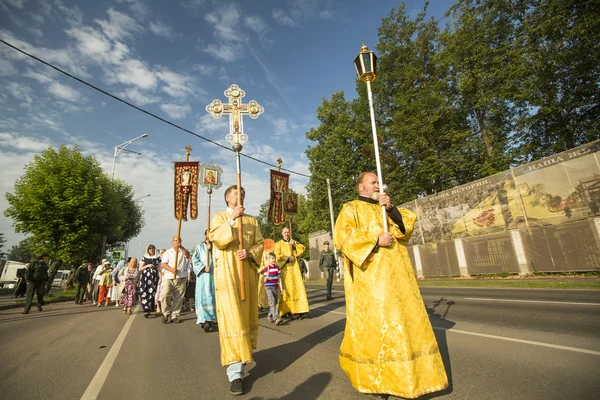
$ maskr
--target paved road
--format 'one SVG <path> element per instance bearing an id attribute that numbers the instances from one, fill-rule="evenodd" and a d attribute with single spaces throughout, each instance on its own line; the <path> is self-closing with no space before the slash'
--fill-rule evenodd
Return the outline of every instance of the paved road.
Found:
<path id="1" fill-rule="evenodd" d="M 81 399 L 85 392 L 87 398 L 112 399 L 231 399 L 224 371 L 219 362 L 218 333 L 203 333 L 195 323 L 195 315 L 188 313 L 183 315 L 183 323 L 163 325 L 158 318 L 146 320 L 140 312 L 129 317 L 114 307 L 102 308 L 62 303 L 47 306 L 43 312 L 22 316 L 19 310 L 0 310 L 0 355 L 0 398 L 5 399 Z M 600 291 L 439 288 L 421 288 L 452 385 L 449 389 L 426 399 L 596 399 L 600 389 Z M 261 316 L 259 332 L 259 346 L 245 382 L 250 392 L 237 398 L 254 400 L 295 399 L 368 399 L 365 395 L 356 393 L 339 367 L 337 354 L 345 325 L 345 307 L 341 287 L 337 287 L 333 301 L 327 302 L 321 287 L 309 286 L 310 318 L 276 327 Z"/>

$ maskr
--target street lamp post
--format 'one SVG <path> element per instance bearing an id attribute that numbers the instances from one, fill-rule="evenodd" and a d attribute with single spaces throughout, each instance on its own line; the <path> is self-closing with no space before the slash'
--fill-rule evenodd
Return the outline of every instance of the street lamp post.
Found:
<path id="1" fill-rule="evenodd" d="M 123 151 L 125 151 L 141 155 L 141 153 L 125 149 L 127 146 L 137 140 L 143 138 L 145 138 L 149 135 L 145 133 L 119 145 L 115 146 L 114 151 L 113 163 L 112 166 L 111 181 L 114 180 L 114 175 L 116 159 Z M 100 258 L 104 257 L 106 250 L 106 243 L 107 237 L 105 234 L 103 237 Z"/>
<path id="2" fill-rule="evenodd" d="M 380 159 L 374 112 L 372 91 L 370 83 L 376 79 L 376 70 L 377 58 L 373 52 L 369 50 L 367 46 L 363 43 L 360 52 L 354 61 L 355 68 L 360 80 L 366 83 L 367 87 L 371 121 L 375 156 L 380 193 L 384 188 L 382 176 L 382 171 Z M 382 206 L 382 212 L 384 232 L 388 232 L 388 224 L 385 206 Z"/>
<path id="3" fill-rule="evenodd" d="M 114 178 L 114 175 L 116 159 L 123 151 L 125 151 L 141 155 L 141 154 L 142 153 L 129 150 L 126 149 L 127 146 L 137 140 L 143 138 L 145 138 L 149 135 L 145 133 L 135 138 L 121 144 L 117 146 L 115 146 L 114 151 L 113 163 L 112 168 L 111 180 L 115 179 Z"/>

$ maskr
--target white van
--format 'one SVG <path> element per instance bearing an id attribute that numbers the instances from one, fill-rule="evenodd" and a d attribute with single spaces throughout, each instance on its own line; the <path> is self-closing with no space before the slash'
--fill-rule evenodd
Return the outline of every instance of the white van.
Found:
<path id="1" fill-rule="evenodd" d="M 0 276 L 0 286 L 4 287 L 13 288 L 17 280 L 16 274 L 18 269 L 26 268 L 25 267 L 26 264 L 20 262 L 7 260 L 5 265 Z"/>

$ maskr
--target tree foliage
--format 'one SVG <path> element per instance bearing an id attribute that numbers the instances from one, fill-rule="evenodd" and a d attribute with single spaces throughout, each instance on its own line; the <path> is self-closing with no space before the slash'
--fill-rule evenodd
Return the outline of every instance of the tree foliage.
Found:
<path id="1" fill-rule="evenodd" d="M 33 253 L 31 249 L 31 243 L 30 239 L 25 239 L 20 241 L 18 245 L 13 245 L 7 254 L 7 259 L 13 261 L 17 261 L 25 263 L 29 263 L 31 260 L 35 259 L 35 255 Z"/>
<path id="2" fill-rule="evenodd" d="M 137 235 L 143 224 L 142 211 L 133 200 L 132 187 L 121 181 L 111 181 L 94 158 L 82 156 L 77 147 L 70 149 L 63 145 L 57 151 L 51 147 L 35 157 L 33 161 L 25 167 L 26 173 L 15 182 L 14 193 L 5 193 L 10 206 L 5 212 L 6 216 L 12 218 L 15 231 L 30 234 L 30 249 L 34 252 L 46 252 L 54 258 L 69 262 L 75 262 L 85 259 L 95 259 L 99 256 L 103 236 L 107 235 L 107 242 L 109 246 L 124 242 Z"/>

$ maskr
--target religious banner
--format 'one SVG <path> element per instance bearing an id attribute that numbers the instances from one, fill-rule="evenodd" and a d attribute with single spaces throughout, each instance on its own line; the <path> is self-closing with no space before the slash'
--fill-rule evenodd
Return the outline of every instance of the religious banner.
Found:
<path id="1" fill-rule="evenodd" d="M 288 192 L 289 178 L 289 174 L 284 173 L 270 169 L 270 192 L 269 215 L 275 226 L 284 223 L 286 220 L 286 215 L 283 211 L 282 202 L 284 192 Z"/>
<path id="2" fill-rule="evenodd" d="M 189 207 L 190 219 L 195 220 L 198 216 L 198 198 L 199 162 L 175 162 L 174 191 L 174 211 L 175 219 L 187 221 Z"/>
<path id="3" fill-rule="evenodd" d="M 297 214 L 298 212 L 298 198 L 297 194 L 288 192 L 289 193 L 283 193 L 282 200 L 282 210 L 284 214 Z"/>

